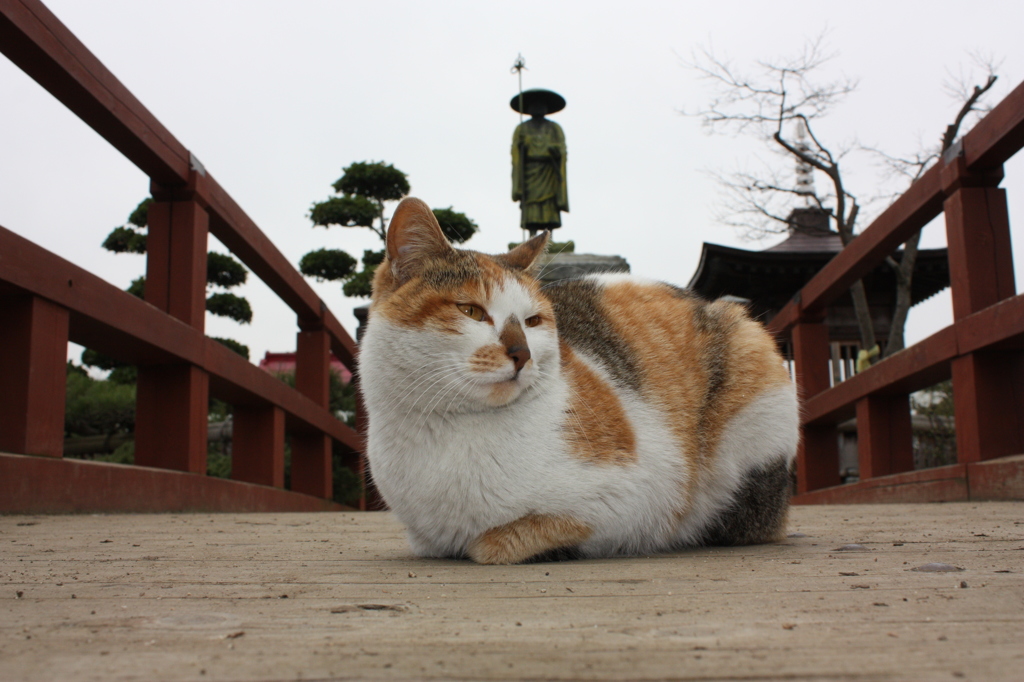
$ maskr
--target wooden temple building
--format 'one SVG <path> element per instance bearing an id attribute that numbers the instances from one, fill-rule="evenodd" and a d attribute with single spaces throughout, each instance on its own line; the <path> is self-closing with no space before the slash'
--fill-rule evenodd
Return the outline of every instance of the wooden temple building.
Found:
<path id="1" fill-rule="evenodd" d="M 842 249 L 841 236 L 831 228 L 831 212 L 814 206 L 793 209 L 788 218 L 788 238 L 760 252 L 704 243 L 699 265 L 688 287 L 710 299 L 729 297 L 745 304 L 754 316 L 766 324 Z M 851 376 L 860 346 L 860 338 L 851 295 L 847 293 L 826 308 L 825 322 L 828 328 L 831 347 L 833 385 Z M 896 276 L 884 262 L 869 273 L 864 282 L 878 343 L 884 348 L 889 335 L 896 301 Z M 950 285 L 947 249 L 919 249 L 912 281 L 912 306 L 927 299 Z M 899 262 L 903 251 L 898 251 L 893 257 Z"/>

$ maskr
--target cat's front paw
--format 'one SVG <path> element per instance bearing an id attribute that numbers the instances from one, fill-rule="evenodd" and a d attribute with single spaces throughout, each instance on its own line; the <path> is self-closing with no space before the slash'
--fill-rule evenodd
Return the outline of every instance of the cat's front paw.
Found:
<path id="1" fill-rule="evenodd" d="M 470 559 L 479 564 L 496 565 L 505 565 L 519 563 L 530 557 L 520 557 L 521 552 L 516 552 L 515 548 L 506 538 L 500 537 L 489 532 L 483 534 L 474 540 L 468 547 L 468 555 Z"/>
<path id="2" fill-rule="evenodd" d="M 489 529 L 471 542 L 467 550 L 470 558 L 479 564 L 503 565 L 521 563 L 537 555 L 550 550 L 576 545 L 591 535 L 591 528 L 573 518 L 567 517 L 531 514 L 504 525 Z"/>

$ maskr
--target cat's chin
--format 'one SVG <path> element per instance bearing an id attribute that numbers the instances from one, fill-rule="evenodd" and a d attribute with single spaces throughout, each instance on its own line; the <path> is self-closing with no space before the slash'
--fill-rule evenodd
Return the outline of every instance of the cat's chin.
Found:
<path id="1" fill-rule="evenodd" d="M 492 407 L 498 407 L 506 405 L 512 402 L 522 394 L 525 388 L 525 384 L 516 378 L 492 384 L 485 400 L 488 405 Z"/>

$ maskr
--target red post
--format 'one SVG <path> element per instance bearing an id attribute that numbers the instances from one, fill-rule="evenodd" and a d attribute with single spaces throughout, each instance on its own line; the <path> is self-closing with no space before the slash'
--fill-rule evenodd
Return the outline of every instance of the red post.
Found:
<path id="1" fill-rule="evenodd" d="M 963 159 L 957 156 L 942 170 L 943 187 L 948 196 L 944 205 L 947 235 L 954 318 L 958 320 L 1014 295 L 1015 287 L 1006 192 L 994 186 L 1003 176 L 1000 168 L 986 174 L 971 175 L 966 169 Z M 1024 389 L 1014 379 L 1014 369 L 1021 361 L 1021 351 L 980 351 L 956 358 L 952 363 L 958 461 L 968 463 L 1024 452 Z"/>
<path id="2" fill-rule="evenodd" d="M 1024 386 L 1020 382 L 1021 352 L 982 351 L 968 354 L 953 360 L 951 364 L 954 393 L 954 409 L 958 462 L 971 463 L 1004 456 L 1024 453 Z"/>
<path id="3" fill-rule="evenodd" d="M 914 470 L 911 415 L 908 396 L 871 395 L 857 402 L 857 418 L 859 466 L 859 476 L 861 480 Z"/>
<path id="4" fill-rule="evenodd" d="M 240 406 L 236 405 L 233 410 L 232 441 L 232 464 L 231 479 L 280 488 L 284 488 L 284 456 L 285 414 L 280 408 L 272 406 L 262 407 Z"/>
<path id="5" fill-rule="evenodd" d="M 839 469 L 838 434 L 835 425 L 804 426 L 797 454 L 797 492 L 802 493 L 840 483 Z M 800 322 L 794 326 L 792 333 L 793 355 L 798 392 L 801 400 L 805 400 L 829 388 L 829 364 L 830 352 L 827 326 L 822 322 Z"/>
<path id="6" fill-rule="evenodd" d="M 63 451 L 66 384 L 66 367 L 69 325 L 69 314 L 67 310 L 44 299 L 33 296 L 0 296 L 0 358 L 4 358 L 4 366 L 0 373 L 0 451 L 13 453 L 61 457 Z"/>
<path id="7" fill-rule="evenodd" d="M 139 465 L 205 474 L 206 470 L 208 398 L 209 378 L 205 371 L 190 365 L 155 365 L 139 367 L 136 398 L 135 463 Z"/>
<path id="8" fill-rule="evenodd" d="M 209 376 L 199 368 L 188 364 L 139 366 L 136 408 L 136 464 L 205 474 L 206 467 Z M 154 185 L 153 192 L 155 199 L 148 210 L 147 269 L 145 297 L 148 302 L 200 331 L 204 330 L 208 223 L 208 214 L 186 190 L 175 196 L 174 191 Z"/>
<path id="9" fill-rule="evenodd" d="M 290 439 L 292 451 L 291 474 L 291 487 L 293 491 L 328 499 L 332 497 L 333 474 L 332 469 L 332 439 L 324 434 L 293 434 Z M 297 336 L 296 371 L 296 390 L 324 408 L 329 407 L 330 336 L 325 330 L 300 331 Z"/>

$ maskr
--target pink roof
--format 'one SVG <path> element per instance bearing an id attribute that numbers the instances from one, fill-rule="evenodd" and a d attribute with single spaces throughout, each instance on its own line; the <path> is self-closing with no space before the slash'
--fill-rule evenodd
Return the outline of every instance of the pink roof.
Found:
<path id="1" fill-rule="evenodd" d="M 296 352 L 274 352 L 266 351 L 264 358 L 259 361 L 259 368 L 272 373 L 294 372 L 296 365 Z M 330 364 L 331 370 L 339 374 L 344 383 L 350 383 L 352 376 L 351 371 L 338 359 L 332 354 L 330 358 Z"/>

